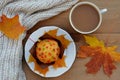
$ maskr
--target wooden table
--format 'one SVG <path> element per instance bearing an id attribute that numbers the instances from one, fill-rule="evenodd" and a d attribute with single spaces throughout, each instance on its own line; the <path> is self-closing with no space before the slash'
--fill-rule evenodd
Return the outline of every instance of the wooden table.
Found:
<path id="1" fill-rule="evenodd" d="M 105 8 L 109 9 L 108 10 L 108 12 L 104 14 L 103 15 L 103 19 L 101 27 L 95 32 L 89 35 L 93 35 L 104 41 L 107 45 L 107 46 L 116 45 L 118 46 L 118 49 L 116 50 L 120 51 L 120 1 L 118 0 L 86 0 L 95 3 L 100 9 Z M 68 71 L 64 74 L 58 77 L 54 78 L 46 78 L 40 77 L 40 76 L 36 74 L 31 71 L 23 58 L 23 68 L 26 74 L 26 76 L 27 80 L 120 80 L 119 75 L 120 77 L 120 63 L 115 63 L 117 67 L 117 69 L 113 71 L 113 73 L 111 77 L 110 78 L 105 75 L 102 68 L 97 74 L 91 75 L 93 74 L 87 74 L 85 70 L 86 70 L 85 64 L 90 60 L 88 59 L 76 59 L 73 65 L 69 71 Z M 39 22 L 31 29 L 27 32 L 27 36 L 26 37 L 23 41 L 23 43 L 24 45 L 29 35 L 34 31 L 41 27 L 50 25 L 54 25 L 59 27 L 65 30 L 69 33 L 70 33 L 76 44 L 77 49 L 78 51 L 79 46 L 83 44 L 84 43 L 83 36 L 83 35 L 78 33 L 73 30 L 70 24 L 68 19 L 69 13 L 70 10 L 64 12 L 59 15 L 47 20 Z M 85 0 L 80 0 L 83 1 Z"/>

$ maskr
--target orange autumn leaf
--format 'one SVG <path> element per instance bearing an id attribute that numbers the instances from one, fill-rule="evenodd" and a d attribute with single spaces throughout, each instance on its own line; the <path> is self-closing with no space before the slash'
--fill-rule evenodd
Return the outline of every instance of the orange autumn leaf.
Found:
<path id="1" fill-rule="evenodd" d="M 93 55 L 92 59 L 86 64 L 88 74 L 89 73 L 93 73 L 93 74 L 97 73 L 100 69 L 102 65 L 103 61 L 103 54 L 99 53 L 95 53 L 97 54 Z"/>
<path id="2" fill-rule="evenodd" d="M 47 66 L 47 68 L 43 68 L 37 63 L 35 58 L 30 54 L 28 61 L 28 63 L 29 63 L 33 62 L 34 64 L 34 70 L 40 72 L 38 73 L 42 73 L 44 76 L 49 70 Z"/>
<path id="3" fill-rule="evenodd" d="M 28 63 L 35 62 L 36 61 L 34 57 L 30 54 L 28 61 Z"/>
<path id="4" fill-rule="evenodd" d="M 55 30 L 51 30 L 47 32 L 45 32 L 54 38 L 60 41 L 65 49 L 66 48 L 67 48 L 71 41 L 69 41 L 69 40 L 65 38 L 65 34 L 61 35 L 58 36 L 57 33 L 58 29 L 53 29 Z"/>
<path id="5" fill-rule="evenodd" d="M 35 64 L 34 70 L 39 72 L 40 73 L 41 73 L 45 76 L 48 71 L 49 71 L 48 67 L 44 68 L 42 68 L 36 61 L 34 62 Z"/>
<path id="6" fill-rule="evenodd" d="M 2 15 L 1 18 L 0 27 L 0 31 L 1 31 L 8 37 L 13 39 L 17 39 L 20 35 L 21 34 L 24 32 L 25 28 L 26 27 L 21 26 L 21 24 L 19 22 L 19 16 L 17 15 L 12 18 L 8 18 L 4 15 Z"/>
<path id="7" fill-rule="evenodd" d="M 80 50 L 78 52 L 77 57 L 82 58 L 92 57 L 90 61 L 86 64 L 88 74 L 89 73 L 90 73 L 94 74 L 98 72 L 103 65 L 103 69 L 106 75 L 110 76 L 112 73 L 113 69 L 116 69 L 114 62 L 120 62 L 120 53 L 115 51 L 117 47 L 118 46 L 113 46 L 107 47 L 105 46 L 103 41 L 99 41 L 96 37 L 86 36 L 84 36 L 87 44 L 89 45 L 84 46 L 80 46 Z"/>
<path id="8" fill-rule="evenodd" d="M 109 54 L 105 54 L 104 57 L 103 65 L 105 74 L 107 74 L 109 77 L 112 73 L 112 70 L 117 68 L 116 67 L 114 64 L 114 62 Z"/>
<path id="9" fill-rule="evenodd" d="M 101 48 L 100 47 L 96 47 L 86 46 L 80 46 L 80 49 L 82 49 L 77 52 L 80 54 L 77 54 L 77 57 L 85 58 L 90 56 L 95 55 L 95 53 L 99 52 L 100 50 L 101 52 Z"/>
<path id="10" fill-rule="evenodd" d="M 54 65 L 53 63 L 53 66 L 55 69 L 63 67 L 67 67 L 66 66 L 65 60 L 66 56 L 63 56 L 62 59 L 58 59 L 55 63 Z"/>

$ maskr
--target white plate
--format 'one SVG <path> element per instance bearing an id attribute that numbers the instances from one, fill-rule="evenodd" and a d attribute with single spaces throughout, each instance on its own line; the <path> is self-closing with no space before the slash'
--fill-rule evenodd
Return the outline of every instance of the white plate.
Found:
<path id="1" fill-rule="evenodd" d="M 40 28 L 31 34 L 27 41 L 25 45 L 25 59 L 28 65 L 32 71 L 41 76 L 46 77 L 56 77 L 61 75 L 70 69 L 75 59 L 76 55 L 76 47 L 74 42 L 70 35 L 65 31 L 62 29 L 58 27 L 54 26 L 47 26 Z M 30 54 L 29 50 L 31 49 L 34 44 L 34 42 L 36 42 L 40 36 L 44 35 L 44 33 L 49 31 L 50 30 L 55 30 L 53 29 L 58 29 L 57 35 L 60 35 L 65 34 L 65 38 L 71 41 L 72 41 L 69 45 L 67 49 L 65 49 L 64 54 L 65 56 L 66 54 L 66 57 L 65 62 L 67 67 L 65 67 L 54 69 L 53 66 L 49 66 L 49 70 L 46 74 L 46 76 L 43 76 L 45 75 L 38 73 L 40 72 L 34 71 L 34 63 L 32 62 L 33 63 L 28 63 L 28 61 Z"/>

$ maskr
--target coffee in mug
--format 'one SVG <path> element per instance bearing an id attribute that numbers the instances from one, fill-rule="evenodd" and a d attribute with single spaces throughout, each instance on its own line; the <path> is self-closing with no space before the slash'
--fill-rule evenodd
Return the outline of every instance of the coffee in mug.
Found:
<path id="1" fill-rule="evenodd" d="M 99 27 L 101 23 L 102 19 L 100 11 L 98 7 L 92 3 L 90 2 L 81 2 L 77 4 L 72 8 L 72 9 L 70 13 L 70 16 L 69 17 L 71 26 L 78 32 L 84 34 L 92 33 L 92 32 L 96 31 Z"/>

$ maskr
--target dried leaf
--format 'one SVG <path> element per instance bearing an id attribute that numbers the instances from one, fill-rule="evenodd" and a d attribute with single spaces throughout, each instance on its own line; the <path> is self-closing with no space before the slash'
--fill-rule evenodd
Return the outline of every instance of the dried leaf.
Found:
<path id="1" fill-rule="evenodd" d="M 49 71 L 48 67 L 44 68 L 42 68 L 35 60 L 34 64 L 35 64 L 34 70 L 37 71 L 45 76 L 48 71 Z"/>
<path id="2" fill-rule="evenodd" d="M 33 62 L 35 66 L 34 65 L 34 70 L 40 72 L 38 73 L 42 73 L 44 76 L 49 70 L 47 66 L 47 68 L 43 68 L 37 63 L 35 58 L 30 54 L 28 62 L 29 63 Z"/>
<path id="3" fill-rule="evenodd" d="M 78 52 L 77 57 L 81 58 L 92 57 L 92 58 L 86 65 L 88 74 L 89 73 L 90 73 L 94 74 L 98 72 L 102 66 L 103 64 L 103 68 L 106 75 L 110 76 L 112 74 L 112 70 L 117 68 L 115 66 L 113 63 L 117 61 L 120 62 L 120 53 L 115 51 L 117 47 L 118 46 L 113 46 L 107 47 L 105 46 L 103 41 L 99 41 L 96 37 L 86 36 L 84 36 L 87 44 L 89 45 L 87 46 L 80 46 L 80 50 Z"/>
<path id="4" fill-rule="evenodd" d="M 114 51 L 116 50 L 117 46 L 113 46 L 111 47 L 107 47 L 106 49 L 106 53 L 109 53 L 114 61 L 119 62 L 120 62 L 120 52 L 119 52 Z"/>
<path id="5" fill-rule="evenodd" d="M 30 54 L 28 61 L 28 63 L 35 62 L 36 62 L 35 58 Z"/>
<path id="6" fill-rule="evenodd" d="M 67 67 L 66 66 L 65 60 L 66 56 L 63 56 L 61 60 L 60 57 L 55 63 L 54 65 L 53 63 L 53 66 L 55 69 L 63 67 Z"/>
<path id="7" fill-rule="evenodd" d="M 51 30 L 46 33 L 48 34 L 54 38 L 60 41 L 65 49 L 66 47 L 67 49 L 68 45 L 72 42 L 65 38 L 65 35 L 57 35 L 57 33 L 58 29 L 53 29 L 55 30 Z"/>
<path id="8" fill-rule="evenodd" d="M 81 51 L 80 49 L 78 52 L 77 57 L 85 58 L 91 56 L 95 55 L 97 52 L 101 51 L 101 48 L 100 47 L 96 47 L 86 46 L 80 46 Z"/>
<path id="9" fill-rule="evenodd" d="M 95 54 L 90 61 L 86 64 L 88 74 L 89 73 L 90 73 L 94 74 L 98 72 L 99 71 L 101 67 L 103 62 L 103 57 L 104 59 L 103 55 L 104 54 L 102 54 L 98 52 L 98 53 Z"/>
<path id="10" fill-rule="evenodd" d="M 98 46 L 104 48 L 104 45 L 103 41 L 99 41 L 96 37 L 92 36 L 94 37 L 87 36 L 84 36 L 87 44 L 89 44 L 89 46 L 96 47 Z"/>
<path id="11" fill-rule="evenodd" d="M 21 26 L 21 24 L 19 22 L 19 17 L 17 14 L 16 16 L 12 18 L 7 18 L 4 14 L 1 18 L 2 21 L 0 23 L 0 31 L 1 31 L 8 37 L 13 39 L 17 39 L 20 35 L 21 34 L 24 32 L 25 28 L 26 27 Z"/>
<path id="12" fill-rule="evenodd" d="M 103 67 L 105 74 L 107 74 L 109 77 L 112 73 L 112 70 L 117 68 L 115 66 L 113 63 L 113 61 L 110 55 L 106 53 L 104 56 Z"/>

